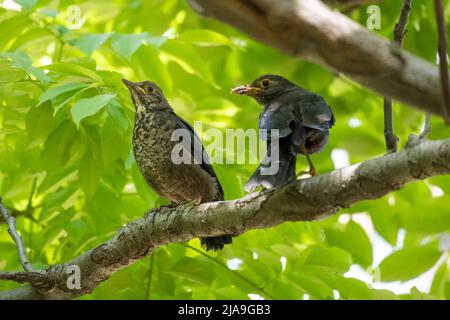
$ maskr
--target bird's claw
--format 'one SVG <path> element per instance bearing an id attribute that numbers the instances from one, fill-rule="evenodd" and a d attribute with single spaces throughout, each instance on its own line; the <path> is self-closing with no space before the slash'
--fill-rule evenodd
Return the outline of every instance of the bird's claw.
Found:
<path id="1" fill-rule="evenodd" d="M 307 171 L 302 171 L 297 174 L 296 176 L 299 177 L 305 175 L 316 176 L 317 174 L 317 172 L 315 170 L 311 169 Z"/>
<path id="2" fill-rule="evenodd" d="M 198 200 L 194 200 L 183 204 L 184 207 L 190 209 L 191 209 L 196 206 L 199 205 L 199 201 Z"/>
<path id="3" fill-rule="evenodd" d="M 422 131 L 419 135 L 411 134 L 409 135 L 405 148 L 411 148 L 416 146 L 426 141 L 431 129 L 431 125 L 430 120 L 431 114 L 427 113 L 426 116 L 425 123 Z"/>
<path id="4" fill-rule="evenodd" d="M 406 143 L 405 148 L 407 149 L 412 148 L 417 146 L 426 140 L 426 136 L 422 136 L 414 134 L 410 134 Z"/>
<path id="5" fill-rule="evenodd" d="M 160 209 L 165 208 L 167 208 L 171 209 L 177 207 L 177 204 L 171 203 L 169 204 L 161 204 L 157 207 Z"/>

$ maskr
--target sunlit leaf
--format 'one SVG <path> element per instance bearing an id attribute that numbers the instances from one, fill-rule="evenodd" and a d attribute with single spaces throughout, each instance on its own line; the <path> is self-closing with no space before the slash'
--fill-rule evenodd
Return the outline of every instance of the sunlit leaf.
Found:
<path id="1" fill-rule="evenodd" d="M 78 169 L 78 174 L 81 187 L 87 196 L 92 196 L 95 192 L 98 186 L 100 180 L 99 167 L 99 161 L 93 157 L 93 156 L 90 152 L 86 152 L 80 162 Z"/>
<path id="2" fill-rule="evenodd" d="M 326 238 L 328 243 L 332 246 L 340 247 L 351 254 L 355 262 L 360 264 L 365 268 L 372 264 L 372 246 L 364 230 L 360 225 L 352 221 L 344 225 L 338 225 L 332 228 L 325 229 Z"/>
<path id="3" fill-rule="evenodd" d="M 12 60 L 12 66 L 23 70 L 28 73 L 28 75 L 36 77 L 39 80 L 46 83 L 49 79 L 45 74 L 43 70 L 37 68 L 32 66 L 33 62 L 26 54 L 20 51 L 16 51 L 14 52 L 4 52 L 0 53 L 0 58 L 4 58 Z"/>
<path id="4" fill-rule="evenodd" d="M 138 34 L 117 34 L 112 37 L 112 46 L 115 51 L 121 56 L 129 60 L 133 54 L 137 51 L 147 37 L 147 33 L 140 33 Z"/>
<path id="5" fill-rule="evenodd" d="M 410 247 L 402 249 L 391 254 L 382 261 L 379 267 L 382 281 L 405 281 L 413 278 L 430 269 L 437 261 L 441 254 L 435 244 L 428 245 L 415 247 Z"/>
<path id="6" fill-rule="evenodd" d="M 77 39 L 73 42 L 73 45 L 77 47 L 83 52 L 87 55 L 89 56 L 107 40 L 111 35 L 110 33 L 105 33 L 107 34 L 86 34 Z"/>
<path id="7" fill-rule="evenodd" d="M 210 30 L 206 30 L 198 29 L 196 30 L 192 29 L 181 33 L 177 39 L 181 41 L 193 43 L 199 45 L 207 46 L 212 45 L 225 45 L 227 46 L 231 44 L 230 40 L 225 36 L 217 32 Z"/>
<path id="8" fill-rule="evenodd" d="M 89 85 L 85 83 L 66 83 L 68 84 L 53 86 L 46 90 L 40 97 L 38 105 L 51 99 L 63 93 L 76 90 L 87 87 Z"/>
<path id="9" fill-rule="evenodd" d="M 81 120 L 87 117 L 95 114 L 104 107 L 108 102 L 112 100 L 115 96 L 114 94 L 103 94 L 90 98 L 80 99 L 71 110 L 72 118 L 77 127 L 79 127 Z"/>

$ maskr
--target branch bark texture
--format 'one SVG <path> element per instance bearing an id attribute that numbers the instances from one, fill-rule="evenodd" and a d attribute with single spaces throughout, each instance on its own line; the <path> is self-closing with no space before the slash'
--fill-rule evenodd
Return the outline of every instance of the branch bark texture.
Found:
<path id="1" fill-rule="evenodd" d="M 114 272 L 145 256 L 155 248 L 169 243 L 184 242 L 194 238 L 244 232 L 251 229 L 269 228 L 288 221 L 307 221 L 320 219 L 336 213 L 340 208 L 348 207 L 360 201 L 379 198 L 413 181 L 437 175 L 450 173 L 450 140 L 430 141 L 415 144 L 411 142 L 405 150 L 334 171 L 330 173 L 297 181 L 284 187 L 251 194 L 241 199 L 201 204 L 197 206 L 181 206 L 174 208 L 163 208 L 151 210 L 142 218 L 128 224 L 117 232 L 113 238 L 67 263 L 51 266 L 45 270 L 30 273 L 18 272 L 0 272 L 0 279 L 31 283 L 14 290 L 0 293 L 0 299 L 68 299 L 75 298 L 90 292 Z M 75 265 L 80 268 L 81 276 L 81 289 L 68 289 L 67 282 L 68 275 L 67 270 Z"/>
<path id="2" fill-rule="evenodd" d="M 305 58 L 332 70 L 340 72 L 366 87 L 382 95 L 437 115 L 445 116 L 441 91 L 439 71 L 435 65 L 403 50 L 397 45 L 373 33 L 339 12 L 332 10 L 319 0 L 230 0 L 226 1 L 216 0 L 190 0 L 196 2 L 193 6 L 197 11 L 232 25 L 253 37 L 277 48 L 293 56 Z"/>

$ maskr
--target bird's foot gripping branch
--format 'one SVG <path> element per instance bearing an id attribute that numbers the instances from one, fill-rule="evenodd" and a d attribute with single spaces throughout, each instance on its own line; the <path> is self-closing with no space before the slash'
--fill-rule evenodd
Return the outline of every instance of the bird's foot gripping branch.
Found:
<path id="1" fill-rule="evenodd" d="M 114 237 L 106 242 L 64 264 L 52 266 L 45 270 L 33 272 L 0 272 L 0 279 L 32 284 L 9 291 L 0 292 L 0 299 L 68 299 L 78 297 L 90 292 L 113 273 L 141 258 L 159 246 L 171 243 L 187 241 L 196 237 L 205 237 L 244 232 L 248 230 L 272 227 L 287 221 L 307 221 L 319 219 L 335 213 L 341 208 L 350 206 L 364 200 L 376 199 L 401 188 L 407 183 L 437 175 L 450 174 L 450 139 L 437 141 L 427 141 L 394 153 L 336 170 L 330 173 L 306 179 L 299 180 L 283 187 L 252 194 L 238 200 L 205 203 L 195 206 L 182 206 L 152 210 L 142 218 L 131 222 L 118 231 Z M 79 289 L 68 286 L 68 278 L 74 274 L 69 271 L 75 265 L 79 270 Z"/>

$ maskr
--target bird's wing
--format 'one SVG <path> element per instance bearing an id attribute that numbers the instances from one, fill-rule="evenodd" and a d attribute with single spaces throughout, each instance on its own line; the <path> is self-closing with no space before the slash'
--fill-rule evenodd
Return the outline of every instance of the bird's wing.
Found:
<path id="1" fill-rule="evenodd" d="M 303 126 L 315 129 L 322 131 L 327 131 L 335 124 L 335 120 L 334 115 L 331 109 L 322 97 L 316 94 L 312 93 L 308 93 L 303 95 L 299 100 L 299 104 L 302 122 Z"/>
<path id="2" fill-rule="evenodd" d="M 272 129 L 278 129 L 279 131 L 280 138 L 285 137 L 292 133 L 292 127 L 291 125 L 295 118 L 292 105 L 284 103 L 274 102 L 266 106 L 262 112 L 259 120 L 260 138 L 264 140 L 268 140 Z M 264 135 L 264 129 L 267 134 L 268 135 Z"/>
<path id="3" fill-rule="evenodd" d="M 190 152 L 193 157 L 202 169 L 211 175 L 217 182 L 218 187 L 221 198 L 220 200 L 224 200 L 224 193 L 222 187 L 212 166 L 208 155 L 203 146 L 201 140 L 195 132 L 191 125 L 177 115 L 173 112 L 174 117 L 177 129 L 183 129 L 188 130 L 191 136 L 191 144 L 190 148 L 184 148 L 186 152 Z"/>

